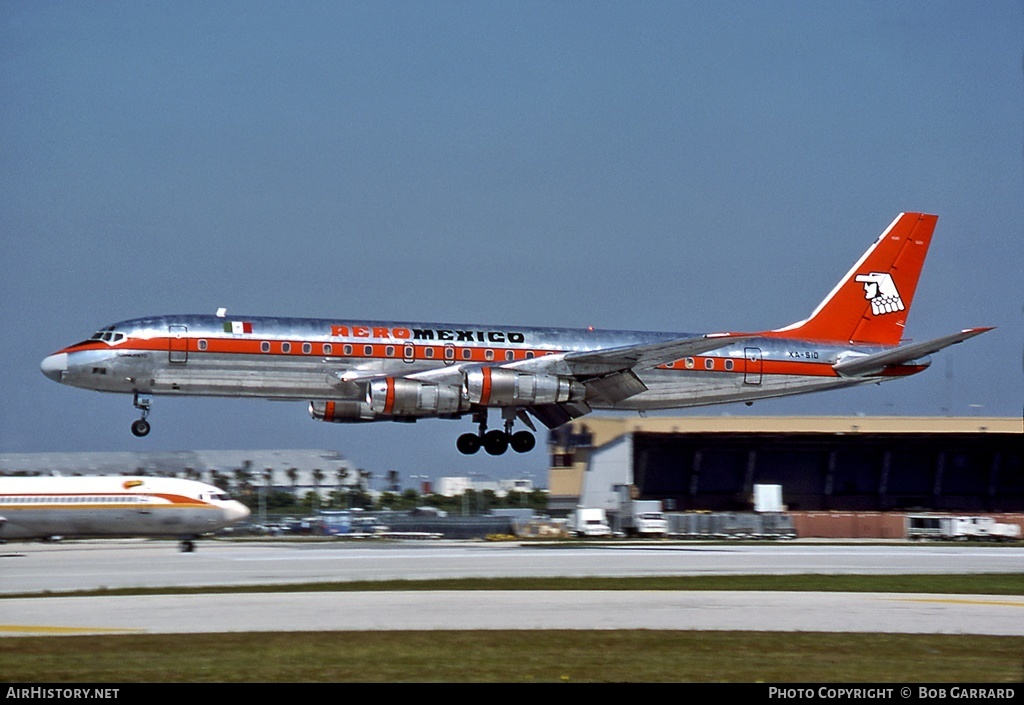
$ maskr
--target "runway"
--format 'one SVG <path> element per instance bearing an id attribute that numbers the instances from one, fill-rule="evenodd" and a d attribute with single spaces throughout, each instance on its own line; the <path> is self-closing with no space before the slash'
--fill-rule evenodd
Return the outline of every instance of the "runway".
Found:
<path id="1" fill-rule="evenodd" d="M 1021 573 L 1024 580 L 1024 548 L 978 545 L 876 544 L 799 542 L 732 545 L 675 542 L 547 545 L 537 544 L 432 541 L 428 542 L 201 542 L 195 554 L 178 553 L 173 541 L 126 540 L 35 544 L 10 544 L 0 547 L 0 593 L 27 593 L 129 587 L 255 585 L 336 581 L 496 577 L 557 577 L 764 574 L 866 574 Z"/>
<path id="2" fill-rule="evenodd" d="M 291 631 L 582 629 L 719 630 L 973 634 L 1024 636 L 1024 597 L 857 593 L 695 591 L 412 591 L 408 592 L 266 593 L 41 598 L 0 600 L 0 636 Z"/>
<path id="3" fill-rule="evenodd" d="M 285 630 L 510 629 L 658 629 L 840 631 L 1024 635 L 1024 597 L 845 593 L 645 591 L 397 591 L 389 592 L 343 592 L 257 593 L 76 597 L 24 597 L 0 599 L 0 635 L 13 636 L 101 633 L 178 633 Z M 669 543 L 597 546 L 571 544 L 562 547 L 493 543 L 422 542 L 394 543 L 203 543 L 195 554 L 179 554 L 172 542 L 134 541 L 98 541 L 61 544 L 7 545 L 0 553 L 0 594 L 35 593 L 126 587 L 258 585 L 339 581 L 482 577 L 629 576 L 736 574 L 920 574 L 1004 572 L 1024 575 L 1024 548 L 984 546 L 875 545 L 798 543 L 731 546 Z"/>

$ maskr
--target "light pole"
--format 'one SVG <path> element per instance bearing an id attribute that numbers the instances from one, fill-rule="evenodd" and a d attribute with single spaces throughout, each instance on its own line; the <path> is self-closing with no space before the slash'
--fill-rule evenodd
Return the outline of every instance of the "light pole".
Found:
<path id="1" fill-rule="evenodd" d="M 410 479 L 413 483 L 413 487 L 416 491 L 417 495 L 421 495 L 422 493 L 423 485 L 417 482 L 419 480 L 425 481 L 430 479 L 430 476 L 426 475 L 410 475 Z"/>
<path id="2" fill-rule="evenodd" d="M 482 489 L 478 490 L 475 486 L 473 487 L 476 499 L 476 504 L 475 511 L 479 514 L 483 514 L 487 508 L 484 494 Z M 493 483 L 495 482 L 493 477 L 485 473 L 480 473 L 470 472 L 471 484 L 474 484 L 473 478 L 488 479 Z"/>

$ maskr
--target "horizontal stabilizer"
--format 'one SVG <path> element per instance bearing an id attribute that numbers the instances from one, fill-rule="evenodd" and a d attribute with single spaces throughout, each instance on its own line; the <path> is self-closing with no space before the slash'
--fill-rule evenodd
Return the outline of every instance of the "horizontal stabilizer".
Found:
<path id="1" fill-rule="evenodd" d="M 951 345 L 959 343 L 993 329 L 989 327 L 980 327 L 963 330 L 957 333 L 931 340 L 907 345 L 881 352 L 867 355 L 846 357 L 832 366 L 839 375 L 846 377 L 866 376 L 878 373 L 887 366 L 911 361 L 939 351 Z"/>

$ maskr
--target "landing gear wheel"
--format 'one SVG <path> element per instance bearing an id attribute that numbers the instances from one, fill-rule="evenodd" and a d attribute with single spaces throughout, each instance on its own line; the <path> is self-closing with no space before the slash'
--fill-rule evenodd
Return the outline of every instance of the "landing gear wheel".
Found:
<path id="1" fill-rule="evenodd" d="M 195 551 L 195 545 L 194 541 L 186 539 L 181 541 L 179 545 L 180 551 L 186 553 L 190 553 Z"/>
<path id="2" fill-rule="evenodd" d="M 533 434 L 527 431 L 519 431 L 511 436 L 510 443 L 512 450 L 518 453 L 525 453 L 530 451 L 536 446 L 536 440 Z"/>
<path id="3" fill-rule="evenodd" d="M 477 434 L 467 433 L 459 436 L 456 443 L 458 451 L 466 455 L 472 455 L 479 451 L 481 444 L 481 438 Z"/>
<path id="4" fill-rule="evenodd" d="M 500 455 L 506 452 L 509 446 L 509 435 L 502 431 L 494 430 L 486 433 L 483 438 L 483 444 L 485 451 L 491 455 Z"/>
<path id="5" fill-rule="evenodd" d="M 136 409 L 140 410 L 141 414 L 141 418 L 134 422 L 131 427 L 132 434 L 138 437 L 144 437 L 150 432 L 150 425 L 146 420 L 150 411 L 151 405 L 151 397 L 146 394 L 142 394 L 135 392 L 133 400 L 133 404 Z"/>

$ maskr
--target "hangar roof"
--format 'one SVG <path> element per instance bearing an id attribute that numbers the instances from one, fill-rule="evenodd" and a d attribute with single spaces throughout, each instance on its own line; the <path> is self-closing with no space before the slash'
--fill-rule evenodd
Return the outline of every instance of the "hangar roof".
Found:
<path id="1" fill-rule="evenodd" d="M 756 417 L 722 416 L 705 417 L 693 416 L 622 416 L 616 417 L 588 416 L 575 421 L 564 431 L 574 435 L 591 434 L 591 442 L 583 444 L 576 441 L 572 445 L 600 446 L 621 435 L 637 432 L 660 433 L 855 433 L 871 434 L 886 433 L 1011 433 L 1024 434 L 1024 422 L 1021 418 L 991 417 L 826 416 L 762 416 Z M 552 432 L 555 445 L 563 445 L 557 438 L 558 433 Z"/>

